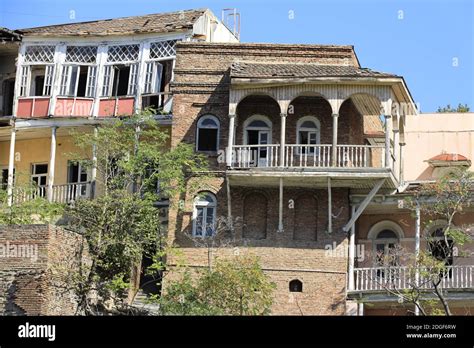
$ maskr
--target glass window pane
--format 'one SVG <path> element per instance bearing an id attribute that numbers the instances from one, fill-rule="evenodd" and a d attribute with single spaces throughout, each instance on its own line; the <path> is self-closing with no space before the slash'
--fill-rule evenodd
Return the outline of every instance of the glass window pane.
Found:
<path id="1" fill-rule="evenodd" d="M 256 127 L 265 128 L 269 128 L 267 124 L 267 123 L 262 120 L 254 120 L 247 126 L 250 127 Z"/>
<path id="2" fill-rule="evenodd" d="M 300 127 L 303 128 L 312 128 L 316 129 L 317 128 L 316 125 L 313 121 L 306 121 L 302 123 Z"/>

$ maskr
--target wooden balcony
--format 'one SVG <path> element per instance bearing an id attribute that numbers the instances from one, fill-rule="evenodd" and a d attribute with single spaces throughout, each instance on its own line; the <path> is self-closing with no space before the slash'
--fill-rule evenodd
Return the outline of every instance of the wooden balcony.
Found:
<path id="1" fill-rule="evenodd" d="M 52 202 L 66 204 L 81 198 L 87 199 L 92 197 L 92 186 L 90 182 L 85 183 L 72 183 L 60 185 L 53 185 Z M 13 193 L 13 199 L 14 203 L 20 203 L 38 198 L 48 198 L 48 186 L 38 186 L 31 188 L 14 188 Z"/>
<path id="2" fill-rule="evenodd" d="M 18 104 L 17 115 L 15 115 L 19 118 L 45 118 L 49 116 L 50 97 L 39 96 L 37 97 L 22 97 L 18 99 Z"/>
<path id="3" fill-rule="evenodd" d="M 237 169 L 264 169 L 281 167 L 286 168 L 306 169 L 335 168 L 385 168 L 385 147 L 382 145 L 337 145 L 336 158 L 333 162 L 332 149 L 332 145 L 327 144 L 319 145 L 297 145 L 293 144 L 285 145 L 283 161 L 281 157 L 280 145 L 276 144 L 270 145 L 239 145 L 233 146 L 233 157 L 232 168 Z"/>
<path id="4" fill-rule="evenodd" d="M 433 286 L 429 278 L 425 275 L 429 273 L 426 269 L 419 269 L 419 276 L 417 281 L 416 268 L 407 266 L 395 266 L 391 267 L 356 268 L 354 271 L 354 281 L 355 279 L 354 289 L 349 289 L 348 292 L 384 292 L 388 290 L 403 290 L 410 289 L 415 287 L 420 289 L 429 291 Z M 466 265 L 464 266 L 447 266 L 441 275 L 441 287 L 444 289 L 469 289 L 474 291 L 474 265 Z"/>

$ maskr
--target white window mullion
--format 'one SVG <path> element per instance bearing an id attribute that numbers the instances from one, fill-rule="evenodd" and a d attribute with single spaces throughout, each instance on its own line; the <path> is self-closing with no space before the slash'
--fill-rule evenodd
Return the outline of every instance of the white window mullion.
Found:
<path id="1" fill-rule="evenodd" d="M 127 95 L 135 95 L 137 88 L 137 83 L 138 63 L 130 64 L 129 80 Z"/>
<path id="2" fill-rule="evenodd" d="M 88 66 L 87 78 L 86 85 L 86 97 L 94 97 L 95 95 L 96 82 L 97 72 L 97 66 Z"/>

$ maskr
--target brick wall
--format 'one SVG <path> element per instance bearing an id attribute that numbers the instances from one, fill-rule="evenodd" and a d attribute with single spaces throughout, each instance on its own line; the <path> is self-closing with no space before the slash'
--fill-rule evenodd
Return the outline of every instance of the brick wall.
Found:
<path id="1" fill-rule="evenodd" d="M 0 313 L 7 315 L 75 315 L 76 303 L 74 295 L 66 284 L 69 278 L 80 262 L 87 260 L 87 252 L 84 241 L 80 235 L 51 225 L 23 225 L 19 226 L 0 226 L 0 244 L 2 248 L 0 263 Z M 23 254 L 13 254 L 14 248 L 24 250 Z M 5 254 L 8 248 L 8 255 Z"/>

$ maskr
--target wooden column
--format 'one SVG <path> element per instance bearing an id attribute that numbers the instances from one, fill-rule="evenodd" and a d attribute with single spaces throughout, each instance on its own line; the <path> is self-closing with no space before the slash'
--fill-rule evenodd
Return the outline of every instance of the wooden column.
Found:
<path id="1" fill-rule="evenodd" d="M 384 115 L 385 119 L 385 167 L 387 168 L 391 168 L 391 153 L 390 148 L 391 150 L 390 141 L 390 136 L 392 127 L 391 126 L 391 115 Z"/>
<path id="2" fill-rule="evenodd" d="M 53 198 L 53 192 L 54 178 L 55 170 L 56 148 L 56 138 L 57 128 L 55 125 L 53 128 L 52 126 L 51 141 L 50 158 L 48 172 L 49 172 L 48 179 L 48 185 L 47 198 L 49 202 L 52 202 Z"/>
<path id="3" fill-rule="evenodd" d="M 232 167 L 233 151 L 234 140 L 235 130 L 235 121 L 236 115 L 234 114 L 230 114 L 229 116 L 228 145 L 227 149 L 226 156 L 227 167 Z"/>
<path id="4" fill-rule="evenodd" d="M 95 198 L 96 188 L 97 167 L 97 146 L 96 141 L 94 141 L 92 149 L 92 160 L 91 179 L 91 183 L 90 192 L 91 198 Z M 98 126 L 95 126 L 94 129 L 94 134 L 93 132 L 94 139 L 97 139 L 98 133 Z"/>
<path id="5" fill-rule="evenodd" d="M 286 134 L 286 119 L 287 115 L 286 113 L 282 113 L 280 114 L 281 118 L 281 125 L 280 144 L 280 167 L 284 167 L 285 165 L 285 146 L 286 138 L 285 140 Z"/>
<path id="6" fill-rule="evenodd" d="M 8 176 L 7 188 L 8 202 L 8 206 L 11 207 L 13 203 L 13 196 L 14 174 L 14 169 L 15 153 L 16 131 L 14 127 L 13 127 L 11 131 L 10 148 L 9 155 Z"/>
<path id="7" fill-rule="evenodd" d="M 328 233 L 332 233 L 332 194 L 331 179 L 329 176 L 327 180 L 328 190 Z"/>
<path id="8" fill-rule="evenodd" d="M 335 167 L 337 163 L 337 148 L 338 140 L 337 142 L 338 132 L 338 120 L 339 114 L 337 113 L 333 113 L 332 116 L 333 116 L 333 120 L 332 149 L 332 166 Z"/>
<path id="9" fill-rule="evenodd" d="M 279 215 L 278 232 L 283 232 L 284 229 L 283 224 L 283 179 L 284 178 L 280 177 L 279 182 Z"/>
<path id="10" fill-rule="evenodd" d="M 349 260 L 348 275 L 348 289 L 350 290 L 354 290 L 355 284 L 354 279 L 354 275 L 355 253 L 355 225 L 354 223 L 351 227 L 349 235 L 349 249 L 348 256 Z M 351 216 L 355 216 L 356 207 L 354 204 L 352 207 L 352 212 Z"/>

